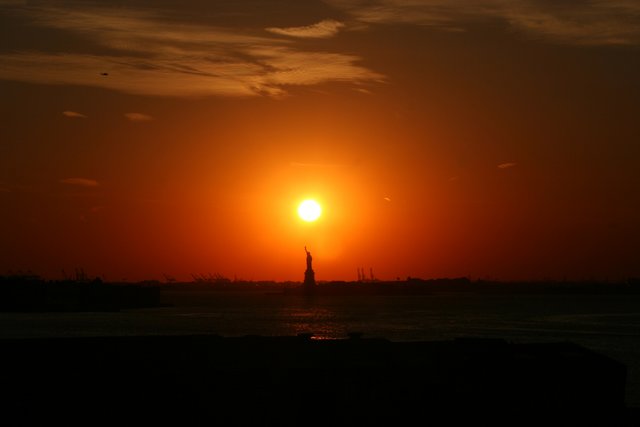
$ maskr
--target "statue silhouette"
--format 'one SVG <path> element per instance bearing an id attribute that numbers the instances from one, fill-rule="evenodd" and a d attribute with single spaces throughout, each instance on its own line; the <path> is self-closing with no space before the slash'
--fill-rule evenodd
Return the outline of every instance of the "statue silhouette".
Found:
<path id="1" fill-rule="evenodd" d="M 305 245 L 306 258 L 307 270 L 308 271 L 312 271 L 312 258 L 311 254 L 307 249 Z"/>
<path id="2" fill-rule="evenodd" d="M 305 246 L 306 260 L 306 264 L 307 268 L 304 274 L 304 284 L 307 288 L 311 287 L 315 285 L 315 274 L 312 268 L 312 256 Z"/>

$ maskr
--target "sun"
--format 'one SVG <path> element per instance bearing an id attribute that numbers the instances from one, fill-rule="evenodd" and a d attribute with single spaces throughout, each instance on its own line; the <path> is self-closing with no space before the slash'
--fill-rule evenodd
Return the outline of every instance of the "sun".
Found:
<path id="1" fill-rule="evenodd" d="M 315 221 L 320 217 L 322 210 L 321 206 L 317 202 L 313 200 L 308 199 L 300 203 L 297 210 L 299 217 L 303 220 L 307 222 L 311 222 Z"/>

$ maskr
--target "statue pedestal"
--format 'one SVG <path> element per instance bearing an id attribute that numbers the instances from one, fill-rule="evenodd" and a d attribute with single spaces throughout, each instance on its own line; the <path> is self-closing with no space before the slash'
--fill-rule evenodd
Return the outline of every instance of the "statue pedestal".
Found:
<path id="1" fill-rule="evenodd" d="M 308 268 L 305 272 L 304 285 L 307 286 L 315 286 L 316 282 L 315 281 L 315 274 L 313 270 L 309 269 Z"/>

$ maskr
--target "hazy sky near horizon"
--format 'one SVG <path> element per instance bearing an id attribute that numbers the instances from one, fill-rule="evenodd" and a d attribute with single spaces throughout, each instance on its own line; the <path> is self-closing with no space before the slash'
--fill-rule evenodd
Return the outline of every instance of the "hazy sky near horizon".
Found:
<path id="1" fill-rule="evenodd" d="M 0 0 L 0 273 L 29 270 L 51 278 L 80 267 L 107 280 L 161 278 L 164 274 L 182 279 L 207 272 L 251 280 L 303 280 L 305 244 L 311 250 L 318 280 L 354 280 L 359 266 L 381 278 L 464 276 L 507 279 L 582 278 L 620 279 L 640 275 L 640 52 L 640 3 L 636 0 L 551 1 L 547 0 L 206 0 L 36 1 Z M 320 221 L 308 225 L 296 218 L 296 205 L 305 198 L 316 198 L 324 209 Z"/>

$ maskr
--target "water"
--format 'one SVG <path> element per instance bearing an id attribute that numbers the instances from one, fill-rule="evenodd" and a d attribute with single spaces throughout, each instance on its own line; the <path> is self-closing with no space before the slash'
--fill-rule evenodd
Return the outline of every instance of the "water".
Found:
<path id="1" fill-rule="evenodd" d="M 367 337 L 382 337 L 396 341 L 419 340 L 444 340 L 460 337 L 502 338 L 514 342 L 540 342 L 571 341 L 613 358 L 628 366 L 627 405 L 640 408 L 640 296 L 618 295 L 526 295 L 488 295 L 461 294 L 418 296 L 318 296 L 314 298 L 298 296 L 267 295 L 256 293 L 230 294 L 173 292 L 167 296 L 171 307 L 103 313 L 0 313 L 0 338 L 180 334 L 217 334 L 225 336 L 258 335 L 293 335 L 306 332 L 313 333 L 316 338 L 344 338 L 350 332 L 362 332 Z"/>

